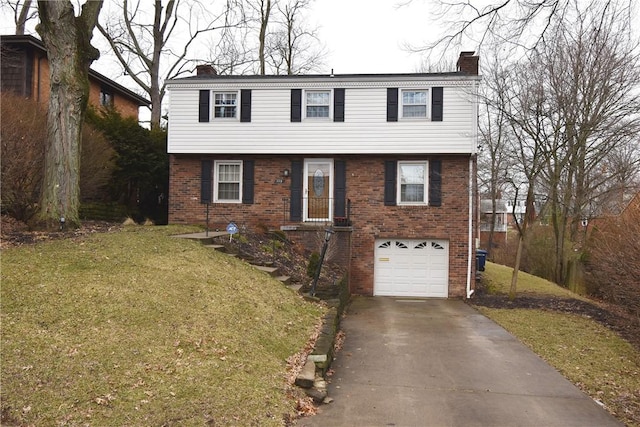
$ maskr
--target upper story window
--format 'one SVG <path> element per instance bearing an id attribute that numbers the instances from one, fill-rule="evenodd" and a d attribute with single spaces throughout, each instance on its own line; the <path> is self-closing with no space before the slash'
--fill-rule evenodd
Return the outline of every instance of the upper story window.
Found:
<path id="1" fill-rule="evenodd" d="M 214 92 L 214 118 L 236 118 L 237 108 L 237 100 L 238 96 L 237 92 Z"/>
<path id="2" fill-rule="evenodd" d="M 400 161 L 398 164 L 398 176 L 397 180 L 398 186 L 397 190 L 398 192 L 397 199 L 399 204 L 406 204 L 423 205 L 427 204 L 427 188 L 428 167 L 426 161 Z"/>
<path id="3" fill-rule="evenodd" d="M 242 161 L 215 161 L 214 182 L 214 198 L 215 202 L 238 203 L 242 203 Z"/>
<path id="4" fill-rule="evenodd" d="M 305 110 L 306 118 L 330 118 L 331 110 L 331 90 L 314 90 L 305 92 Z"/>
<path id="5" fill-rule="evenodd" d="M 113 95 L 109 90 L 105 88 L 101 88 L 100 93 L 100 105 L 104 107 L 109 107 L 113 105 Z"/>
<path id="6" fill-rule="evenodd" d="M 401 90 L 401 99 L 402 107 L 401 109 L 403 118 L 427 118 L 428 90 Z"/>

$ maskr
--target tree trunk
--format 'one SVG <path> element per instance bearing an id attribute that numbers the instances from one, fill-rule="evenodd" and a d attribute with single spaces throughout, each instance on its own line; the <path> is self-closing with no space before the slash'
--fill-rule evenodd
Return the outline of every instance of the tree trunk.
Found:
<path id="1" fill-rule="evenodd" d="M 259 39 L 259 55 L 260 71 L 260 75 L 266 75 L 265 52 L 265 47 L 266 33 L 269 19 L 271 12 L 271 0 L 266 0 L 266 2 L 263 0 L 261 7 L 261 17 Z"/>
<path id="2" fill-rule="evenodd" d="M 26 23 L 28 19 L 31 6 L 32 0 L 25 0 L 20 10 L 18 18 L 16 22 L 16 30 L 15 35 L 24 35 Z"/>
<path id="3" fill-rule="evenodd" d="M 509 293 L 509 299 L 514 300 L 516 296 L 518 275 L 519 270 L 522 256 L 523 248 L 524 236 L 521 234 L 519 234 L 515 260 Z"/>
<path id="4" fill-rule="evenodd" d="M 88 70 L 90 65 L 99 55 L 98 50 L 91 46 L 90 41 L 102 1 L 87 2 L 82 8 L 81 16 L 75 17 L 73 4 L 69 1 L 40 1 L 38 3 L 40 19 L 37 29 L 47 49 L 50 72 L 50 95 L 47 120 L 48 141 L 45 153 L 44 178 L 40 201 L 39 223 L 49 229 L 64 225 L 72 227 L 78 226 L 80 222 L 78 213 L 80 196 L 79 191 L 80 144 L 81 132 L 89 94 Z"/>

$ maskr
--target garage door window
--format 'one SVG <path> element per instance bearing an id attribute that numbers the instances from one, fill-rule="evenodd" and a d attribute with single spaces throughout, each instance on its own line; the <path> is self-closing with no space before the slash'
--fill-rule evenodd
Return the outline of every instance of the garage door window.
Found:
<path id="1" fill-rule="evenodd" d="M 414 205 L 423 205 L 427 204 L 426 188 L 428 188 L 427 183 L 427 162 L 401 162 L 398 162 L 398 196 L 399 204 Z"/>

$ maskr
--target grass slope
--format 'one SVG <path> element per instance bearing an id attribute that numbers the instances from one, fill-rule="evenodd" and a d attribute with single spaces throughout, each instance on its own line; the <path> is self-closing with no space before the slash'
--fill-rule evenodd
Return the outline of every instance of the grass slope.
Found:
<path id="1" fill-rule="evenodd" d="M 596 400 L 603 403 L 608 410 L 628 426 L 640 426 L 640 354 L 633 346 L 605 327 L 589 318 L 573 314 L 558 313 L 546 310 L 516 309 L 499 309 L 483 307 L 477 307 L 481 312 L 495 321 L 523 342 L 571 381 Z M 531 295 L 546 296 L 558 296 L 568 298 L 581 298 L 571 292 L 543 279 L 519 272 L 518 292 Z M 488 280 L 490 293 L 508 293 L 511 277 L 511 268 L 487 262 L 484 280 Z"/>
<path id="2" fill-rule="evenodd" d="M 307 302 L 277 281 L 243 262 L 203 247 L 198 243 L 168 236 L 189 230 L 173 227 L 130 227 L 121 232 L 94 235 L 82 240 L 63 240 L 2 251 L 2 341 L 1 392 L 3 420 L 28 425 L 184 425 L 281 425 L 286 414 L 294 413 L 295 408 L 286 388 L 286 358 L 304 348 L 322 313 L 321 307 Z"/>

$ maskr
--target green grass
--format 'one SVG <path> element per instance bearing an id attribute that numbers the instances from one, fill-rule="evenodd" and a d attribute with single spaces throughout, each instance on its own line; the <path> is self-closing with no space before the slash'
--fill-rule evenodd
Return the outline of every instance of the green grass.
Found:
<path id="1" fill-rule="evenodd" d="M 583 300 L 588 300 L 576 294 L 567 289 L 539 277 L 520 271 L 518 273 L 517 290 L 517 294 L 533 296 L 553 296 L 567 298 L 573 298 Z M 488 292 L 492 294 L 508 294 L 510 287 L 513 268 L 498 264 L 487 262 L 485 268 L 482 280 L 486 287 Z"/>
<path id="2" fill-rule="evenodd" d="M 83 240 L 62 240 L 2 251 L 1 298 L 2 341 L 1 392 L 3 416 L 23 425 L 201 425 L 213 421 L 217 425 L 282 425 L 284 414 L 295 413 L 295 404 L 286 385 L 286 358 L 303 349 L 322 314 L 320 306 L 309 303 L 274 279 L 238 260 L 205 248 L 198 243 L 168 236 L 190 230 L 176 227 L 130 227 L 121 232 L 93 235 Z"/>
<path id="3" fill-rule="evenodd" d="M 589 318 L 574 314 L 559 313 L 543 310 L 521 309 L 496 309 L 478 306 L 478 310 L 502 326 L 558 370 L 567 378 L 593 398 L 603 403 L 609 411 L 628 426 L 640 426 L 640 352 L 609 329 Z M 523 273 L 519 273 L 518 294 L 585 299 L 548 281 Z M 511 278 L 510 268 L 487 262 L 485 276 L 490 282 L 489 293 L 507 294 Z"/>

